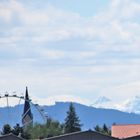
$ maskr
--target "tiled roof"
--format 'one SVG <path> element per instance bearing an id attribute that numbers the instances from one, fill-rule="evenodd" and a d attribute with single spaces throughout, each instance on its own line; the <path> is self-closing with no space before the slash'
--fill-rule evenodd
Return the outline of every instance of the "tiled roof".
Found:
<path id="1" fill-rule="evenodd" d="M 126 138 L 140 135 L 140 124 L 128 124 L 126 125 L 113 125 L 112 128 L 112 136 L 118 138 L 122 139 Z"/>

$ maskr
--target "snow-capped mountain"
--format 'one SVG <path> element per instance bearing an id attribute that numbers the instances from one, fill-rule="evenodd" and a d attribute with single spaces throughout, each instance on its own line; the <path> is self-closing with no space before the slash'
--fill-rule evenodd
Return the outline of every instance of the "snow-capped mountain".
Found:
<path id="1" fill-rule="evenodd" d="M 116 109 L 124 112 L 133 113 L 140 114 L 140 96 L 136 96 L 130 99 L 127 99 L 123 101 L 117 102 L 117 103 L 110 99 L 104 96 L 102 97 L 100 97 L 96 100 L 95 101 L 92 105 L 93 107 L 100 108 Z"/>
<path id="2" fill-rule="evenodd" d="M 96 100 L 95 101 L 92 105 L 93 107 L 100 108 L 110 108 L 111 100 L 108 98 L 104 96 L 103 96 L 101 97 L 100 97 Z"/>
<path id="3" fill-rule="evenodd" d="M 116 109 L 126 112 L 140 114 L 140 96 L 135 96 L 135 97 L 131 99 L 127 99 L 127 100 L 119 104 L 117 104 L 115 105 L 115 109 Z"/>

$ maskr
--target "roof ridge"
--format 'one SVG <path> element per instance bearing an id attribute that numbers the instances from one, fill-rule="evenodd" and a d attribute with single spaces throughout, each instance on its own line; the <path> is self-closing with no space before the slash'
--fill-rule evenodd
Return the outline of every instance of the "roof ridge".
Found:
<path id="1" fill-rule="evenodd" d="M 89 130 L 83 131 L 74 132 L 60 135 L 56 136 L 55 136 L 48 138 L 42 139 L 45 140 L 50 140 L 56 138 L 69 136 L 82 133 L 94 133 L 104 136 L 112 138 L 117 140 L 119 139 L 111 136 L 110 136 L 97 132 L 90 129 Z"/>

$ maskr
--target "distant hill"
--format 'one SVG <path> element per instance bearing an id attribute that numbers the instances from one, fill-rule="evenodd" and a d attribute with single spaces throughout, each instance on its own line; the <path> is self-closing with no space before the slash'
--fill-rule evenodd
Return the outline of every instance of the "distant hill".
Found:
<path id="1" fill-rule="evenodd" d="M 105 123 L 110 126 L 114 123 L 121 124 L 125 123 L 129 124 L 134 123 L 140 123 L 140 115 L 139 115 L 132 113 L 127 113 L 116 110 L 110 109 L 103 109 L 91 107 L 83 105 L 76 103 L 74 103 L 74 105 L 76 109 L 76 111 L 83 125 L 83 128 L 86 129 L 93 128 L 93 126 L 98 125 L 96 124 L 101 125 Z M 44 106 L 44 109 L 48 112 L 49 116 L 50 116 L 55 119 L 60 121 L 63 122 L 65 117 L 66 117 L 66 112 L 68 109 L 69 103 L 56 102 L 56 104 L 52 106 Z"/>
<path id="2" fill-rule="evenodd" d="M 83 104 L 74 103 L 74 105 L 76 109 L 77 114 L 79 117 L 83 125 L 83 129 L 93 129 L 95 125 L 103 125 L 104 123 L 110 126 L 114 123 L 119 124 L 133 124 L 140 123 L 140 115 L 132 113 L 127 113 L 116 110 L 110 109 L 104 109 L 96 108 L 88 106 L 82 105 Z M 18 123 L 21 122 L 21 117 L 23 106 L 24 105 L 17 105 L 19 106 L 11 107 L 8 112 L 8 109 L 6 108 L 0 108 L 0 127 L 4 126 L 3 125 L 3 123 L 10 123 L 11 125 L 15 125 L 18 121 Z M 46 113 L 47 111 L 48 116 L 56 120 L 58 120 L 63 123 L 66 116 L 66 113 L 68 109 L 69 105 L 69 102 L 56 102 L 56 104 L 55 105 L 47 106 L 42 106 Z M 34 121 L 36 121 L 41 122 L 41 118 L 38 112 L 37 112 L 35 108 L 32 108 L 32 111 L 34 115 Z"/>

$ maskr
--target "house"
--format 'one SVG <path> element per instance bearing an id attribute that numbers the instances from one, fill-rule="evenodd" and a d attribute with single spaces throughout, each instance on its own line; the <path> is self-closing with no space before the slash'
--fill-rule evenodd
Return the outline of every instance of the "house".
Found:
<path id="1" fill-rule="evenodd" d="M 140 136 L 140 124 L 127 124 L 123 125 L 125 124 L 121 125 L 116 125 L 116 124 L 112 126 L 112 137 L 115 137 L 121 139 L 125 139 L 131 137 L 130 139 L 132 139 L 132 136 L 134 138 L 138 138 L 136 137 L 134 136 L 139 136 L 139 140 L 140 138 L 139 134 Z"/>
<path id="2" fill-rule="evenodd" d="M 87 130 L 89 131 L 77 132 L 71 133 L 58 136 L 53 137 L 51 138 L 47 138 L 43 140 L 119 140 L 119 139 L 111 137 L 111 136 L 104 135 L 100 133 L 92 131 L 93 130 Z"/>
<path id="3" fill-rule="evenodd" d="M 25 140 L 22 138 L 17 136 L 12 134 L 12 133 L 9 134 L 0 136 L 0 140 Z"/>

